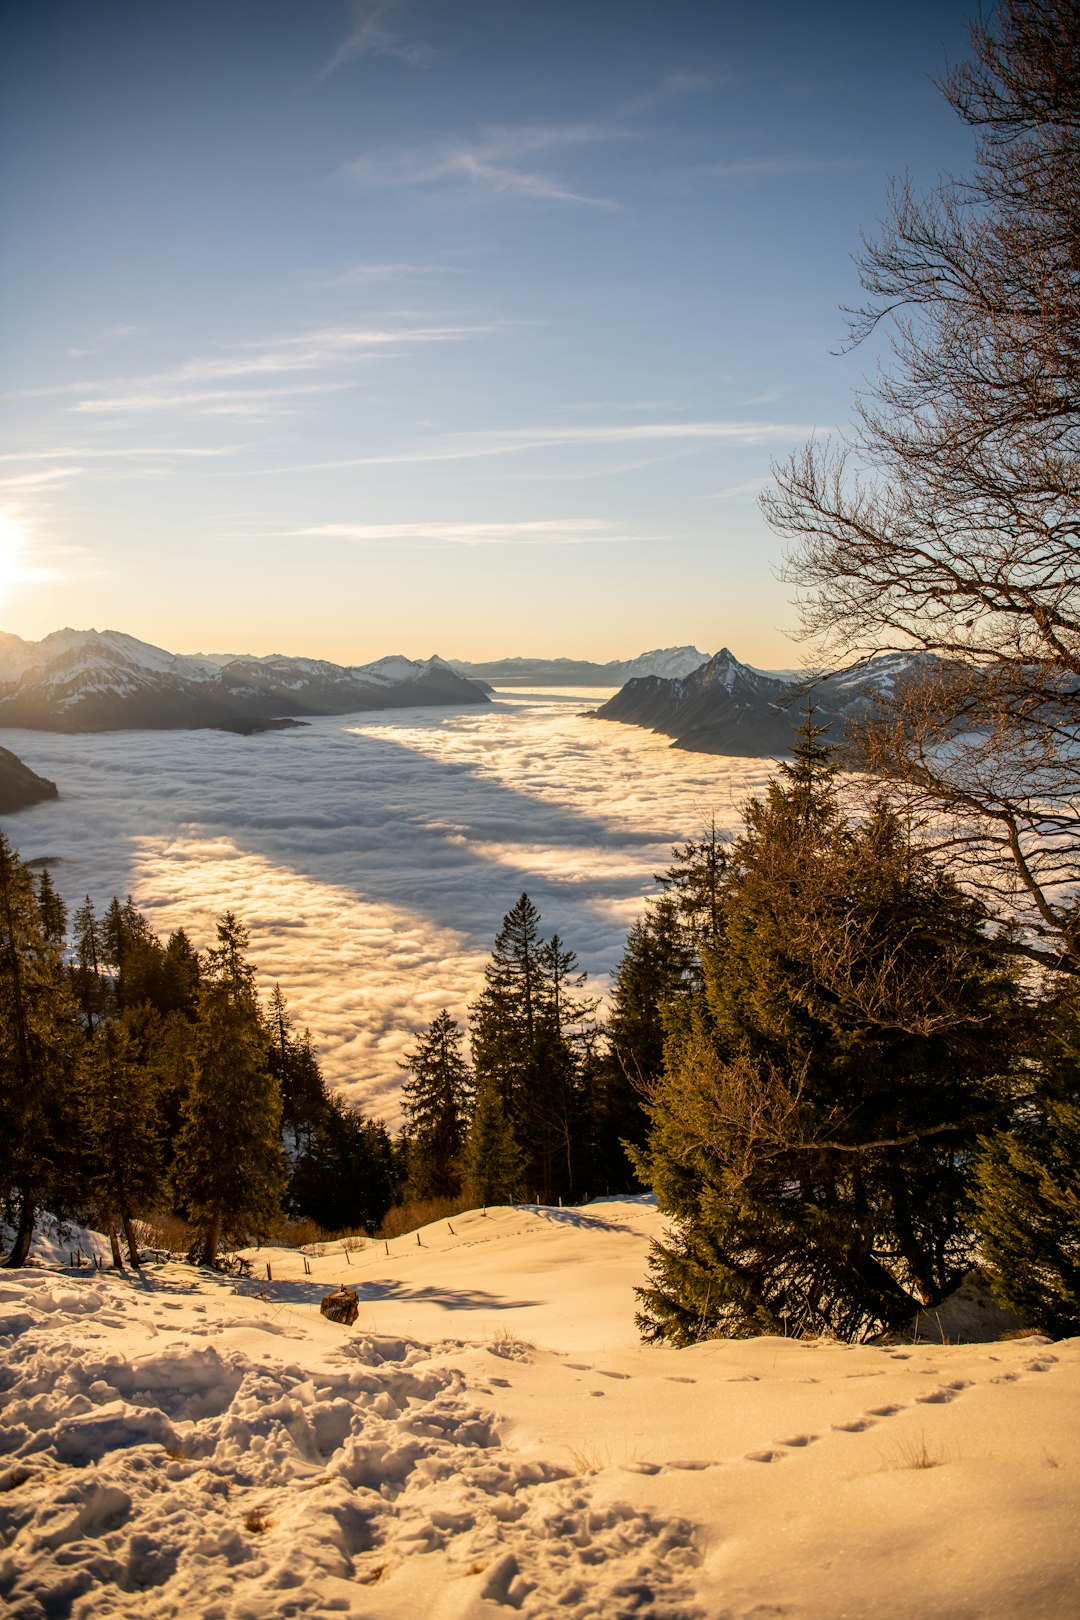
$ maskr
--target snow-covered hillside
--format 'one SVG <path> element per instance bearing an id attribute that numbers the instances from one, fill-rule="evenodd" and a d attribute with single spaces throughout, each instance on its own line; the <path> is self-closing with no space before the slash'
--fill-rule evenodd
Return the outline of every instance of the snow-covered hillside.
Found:
<path id="1" fill-rule="evenodd" d="M 0 1590 L 16 1620 L 187 1617 L 365 1616 L 370 1620 L 549 1620 L 558 1615 L 604 1620 L 838 1620 L 881 1615 L 891 1620 L 1066 1620 L 1080 1589 L 1080 1548 L 1075 1535 L 1080 1477 L 1080 1340 L 850 1346 L 771 1339 L 704 1343 L 684 1352 L 641 1346 L 633 1329 L 634 1285 L 644 1280 L 647 1243 L 661 1222 L 649 1200 L 620 1199 L 567 1210 L 524 1208 L 474 1212 L 355 1254 L 258 1251 L 244 1283 L 166 1263 L 136 1281 L 102 1270 L 1 1273 Z M 357 1288 L 361 1315 L 351 1329 L 322 1319 L 318 1299 L 339 1282 Z"/>
<path id="2" fill-rule="evenodd" d="M 277 655 L 227 657 L 173 654 L 120 632 L 64 629 L 36 643 L 0 634 L 0 724 L 62 730 L 95 730 L 218 725 L 235 726 L 298 714 L 337 713 L 430 703 L 483 703 L 486 695 L 437 658 L 417 661 L 396 654 L 365 665 L 339 666 L 323 660 Z"/>

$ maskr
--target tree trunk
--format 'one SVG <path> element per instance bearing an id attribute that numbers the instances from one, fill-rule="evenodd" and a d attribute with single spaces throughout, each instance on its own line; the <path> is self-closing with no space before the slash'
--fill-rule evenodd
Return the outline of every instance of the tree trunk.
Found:
<path id="1" fill-rule="evenodd" d="M 124 1270 L 124 1266 L 119 1239 L 114 1219 L 110 1214 L 107 1224 L 108 1235 L 114 1269 Z"/>
<path id="2" fill-rule="evenodd" d="M 120 1212 L 124 1236 L 128 1251 L 131 1265 L 137 1271 L 141 1269 L 139 1249 L 134 1233 L 130 1211 L 124 1206 Z"/>
<path id="3" fill-rule="evenodd" d="M 15 1269 L 23 1267 L 27 1262 L 32 1242 L 35 1224 L 36 1212 L 33 1199 L 25 1195 L 20 1205 L 19 1223 L 12 1248 L 3 1263 L 6 1268 Z"/>
<path id="4" fill-rule="evenodd" d="M 201 1263 L 212 1268 L 216 1263 L 221 1230 L 221 1213 L 216 1211 L 208 1222 L 204 1233 L 201 1254 Z"/>

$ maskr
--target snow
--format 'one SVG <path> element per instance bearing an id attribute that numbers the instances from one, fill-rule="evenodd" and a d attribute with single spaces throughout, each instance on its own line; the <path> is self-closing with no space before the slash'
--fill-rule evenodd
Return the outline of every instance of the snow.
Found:
<path id="1" fill-rule="evenodd" d="M 335 1246 L 309 1258 L 283 1249 L 250 1252 L 255 1276 L 242 1283 L 172 1263 L 151 1266 L 142 1280 L 106 1271 L 39 1268 L 0 1275 L 0 1591 L 14 1617 L 266 1617 L 344 1614 L 389 1620 L 550 1620 L 550 1616 L 821 1620 L 878 1615 L 894 1620 L 1043 1620 L 1074 1615 L 1080 1568 L 1076 1536 L 1080 1343 L 1018 1337 L 1001 1342 L 854 1346 L 775 1339 L 703 1343 L 683 1352 L 641 1345 L 633 1328 L 634 1284 L 644 1280 L 647 1241 L 663 1224 L 651 1200 L 621 1197 L 570 1210 L 524 1208 L 475 1211 L 349 1255 Z M 320 1296 L 343 1282 L 358 1290 L 361 1315 L 349 1330 L 319 1316 Z"/>

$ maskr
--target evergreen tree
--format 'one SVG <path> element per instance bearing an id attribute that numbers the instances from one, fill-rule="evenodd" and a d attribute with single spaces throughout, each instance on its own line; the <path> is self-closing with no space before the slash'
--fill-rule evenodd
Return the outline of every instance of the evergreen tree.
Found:
<path id="1" fill-rule="evenodd" d="M 84 902 L 75 912 L 73 922 L 73 938 L 74 958 L 71 969 L 72 986 L 81 1012 L 86 1034 L 92 1035 L 98 1020 L 105 1015 L 112 999 L 112 984 L 106 972 L 106 950 L 102 925 L 98 920 L 90 897 L 86 896 Z"/>
<path id="2" fill-rule="evenodd" d="M 461 1158 L 465 1141 L 467 1119 L 473 1096 L 472 1076 L 462 1054 L 463 1031 L 445 1008 L 435 1019 L 401 1066 L 409 1076 L 403 1085 L 408 1149 L 408 1195 L 417 1200 L 457 1197 L 461 1190 Z"/>
<path id="3" fill-rule="evenodd" d="M 401 1189 L 391 1138 L 382 1124 L 369 1120 L 347 1106 L 335 1093 L 327 1093 L 324 1110 L 304 1138 L 294 1161 L 285 1204 L 292 1215 L 313 1219 L 328 1231 L 357 1230 L 376 1231 Z"/>
<path id="4" fill-rule="evenodd" d="M 76 1090 L 80 1041 L 77 1015 L 69 992 L 58 946 L 47 937 L 31 875 L 0 832 L 0 1120 L 0 1201 L 15 1228 L 14 1242 L 4 1264 L 13 1268 L 24 1265 L 29 1255 L 37 1214 L 46 1205 L 59 1215 L 70 1207 L 76 1192 L 75 1162 Z"/>
<path id="5" fill-rule="evenodd" d="M 1000 1132 L 985 1143 L 977 1168 L 976 1220 L 982 1236 L 982 1254 L 997 1296 L 1028 1323 L 1056 1337 L 1080 1334 L 1080 1104 L 1053 1102 L 1009 1132 Z"/>
<path id="6" fill-rule="evenodd" d="M 114 1019 L 99 1024 L 86 1057 L 82 1095 L 84 1185 L 109 1234 L 115 1264 L 121 1264 L 116 1227 L 121 1226 L 132 1266 L 139 1267 L 139 1252 L 132 1225 L 135 1211 L 148 1206 L 160 1190 L 162 1165 L 160 1119 L 153 1071 L 139 1060 L 135 1042 L 123 1021 Z"/>
<path id="7" fill-rule="evenodd" d="M 233 913 L 225 912 L 218 925 L 216 947 L 205 952 L 194 1041 L 192 1084 L 185 1104 L 173 1181 L 201 1233 L 197 1253 L 203 1264 L 215 1265 L 221 1242 L 263 1233 L 278 1213 L 285 1184 L 284 1157 L 280 1142 L 281 1092 L 268 1064 L 266 1032 L 255 991 L 254 973 L 246 959 L 248 934 Z"/>
<path id="8" fill-rule="evenodd" d="M 1072 984 L 1049 999 L 1041 1008 L 1040 1037 L 1033 1071 L 1034 1092 L 1018 1108 L 1009 1127 L 984 1140 L 976 1171 L 975 1220 L 980 1232 L 982 1258 L 998 1297 L 1031 1324 L 1056 1336 L 1080 1333 L 1080 991 Z"/>
<path id="9" fill-rule="evenodd" d="M 576 957 L 556 935 L 546 942 L 539 933 L 540 913 L 525 893 L 504 919 L 485 973 L 485 987 L 471 1011 L 473 1061 L 478 1086 L 490 1083 L 497 1090 L 502 1111 L 522 1156 L 526 1189 L 545 1202 L 572 1195 L 579 1176 L 577 1151 L 587 1110 L 581 1089 L 581 1049 L 596 1002 L 577 996 L 585 977 L 577 971 Z"/>
<path id="10" fill-rule="evenodd" d="M 46 939 L 52 945 L 62 947 L 65 940 L 67 928 L 67 909 L 62 898 L 53 884 L 47 867 L 42 869 L 39 879 L 37 895 L 42 927 Z"/>
<path id="11" fill-rule="evenodd" d="M 628 1187 L 633 1173 L 626 1146 L 641 1151 L 650 1127 L 645 1104 L 663 1069 L 665 1032 L 677 1003 L 687 997 L 698 978 L 699 956 L 673 896 L 667 892 L 649 904 L 644 915 L 631 926 L 621 961 L 613 974 L 608 1016 L 604 1029 L 604 1050 L 595 1067 L 591 1096 L 594 1124 L 593 1175 L 605 1189 Z M 715 905 L 710 912 L 719 919 Z"/>
<path id="12" fill-rule="evenodd" d="M 654 1248 L 652 1286 L 643 1292 L 642 1328 L 651 1337 L 687 1342 L 708 1332 L 823 1331 L 857 1338 L 939 1301 L 973 1261 L 974 1237 L 967 1205 L 972 1151 L 979 1134 L 1004 1114 L 1019 1002 L 1015 979 L 983 929 L 985 914 L 909 840 L 898 818 L 878 802 L 858 824 L 839 812 L 833 763 L 810 724 L 803 730 L 795 760 L 749 808 L 723 884 L 720 942 L 703 954 L 704 997 L 668 1036 L 664 1074 L 652 1102 L 653 1131 L 644 1163 L 664 1209 L 676 1217 L 676 1237 Z"/>
<path id="13" fill-rule="evenodd" d="M 515 1203 L 522 1197 L 524 1186 L 524 1160 L 515 1138 L 513 1128 L 506 1114 L 497 1082 L 491 1077 L 480 1084 L 470 1125 L 465 1152 L 465 1189 L 476 1204 L 484 1206 Z"/>
<path id="14" fill-rule="evenodd" d="M 270 1069 L 281 1090 L 283 1130 L 295 1156 L 308 1147 L 329 1106 L 329 1099 L 309 1032 L 298 1035 L 279 985 L 275 985 L 267 1007 L 268 1059 Z"/>

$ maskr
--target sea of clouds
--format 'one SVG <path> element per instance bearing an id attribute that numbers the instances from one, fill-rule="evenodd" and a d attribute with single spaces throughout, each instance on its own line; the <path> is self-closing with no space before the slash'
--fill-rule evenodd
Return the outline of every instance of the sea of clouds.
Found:
<path id="1" fill-rule="evenodd" d="M 71 908 L 89 894 L 101 911 L 113 895 L 131 896 L 159 934 L 183 926 L 199 947 L 213 942 L 215 920 L 226 908 L 236 911 L 251 931 L 251 954 L 264 992 L 278 981 L 298 1022 L 311 1028 L 327 1079 L 356 1104 L 394 1123 L 398 1115 L 399 1063 L 419 1031 L 444 1007 L 464 1021 L 502 917 L 524 890 L 538 904 L 545 934 L 558 930 L 602 995 L 632 923 L 670 860 L 671 846 L 697 834 L 713 815 L 721 827 L 736 829 L 742 804 L 768 779 L 769 762 L 683 753 L 651 733 L 585 716 L 608 693 L 580 690 L 499 693 L 489 706 L 458 711 L 422 709 L 314 719 L 307 727 L 246 738 L 212 730 L 70 735 L 0 730 L 0 742 L 59 785 L 61 798 L 5 819 L 5 830 L 23 858 L 58 857 L 51 875 Z"/>

